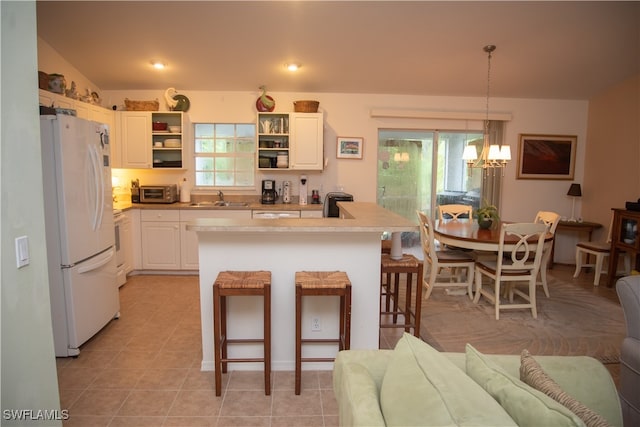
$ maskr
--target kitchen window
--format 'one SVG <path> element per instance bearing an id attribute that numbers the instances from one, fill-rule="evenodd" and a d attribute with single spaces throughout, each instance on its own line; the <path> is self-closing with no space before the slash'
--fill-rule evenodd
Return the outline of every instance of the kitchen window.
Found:
<path id="1" fill-rule="evenodd" d="M 256 132 L 255 124 L 239 123 L 195 123 L 194 128 L 194 155 L 195 185 L 201 189 L 220 188 L 254 188 Z"/>

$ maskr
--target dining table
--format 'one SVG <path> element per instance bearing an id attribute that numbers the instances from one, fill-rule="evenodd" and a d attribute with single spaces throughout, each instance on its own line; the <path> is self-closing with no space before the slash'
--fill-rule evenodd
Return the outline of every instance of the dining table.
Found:
<path id="1" fill-rule="evenodd" d="M 488 229 L 480 228 L 477 222 L 472 219 L 445 219 L 434 221 L 434 236 L 441 244 L 453 247 L 482 251 L 497 252 L 499 248 L 501 228 L 502 223 L 510 223 L 506 221 L 502 221 L 499 225 L 495 224 Z M 518 236 L 506 234 L 505 238 L 505 242 L 504 246 L 505 250 L 513 250 L 518 242 Z M 545 237 L 545 244 L 553 241 L 553 234 L 549 232 Z"/>

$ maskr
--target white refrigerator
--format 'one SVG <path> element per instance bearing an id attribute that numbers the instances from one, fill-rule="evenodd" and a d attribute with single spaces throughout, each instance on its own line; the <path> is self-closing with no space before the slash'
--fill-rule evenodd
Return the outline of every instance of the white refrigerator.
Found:
<path id="1" fill-rule="evenodd" d="M 67 115 L 42 115 L 40 122 L 42 151 L 46 240 L 55 353 L 57 357 L 77 356 L 80 351 L 79 347 L 106 325 L 110 320 L 119 316 L 119 297 L 116 279 L 116 262 L 111 179 L 109 133 L 106 125 Z"/>

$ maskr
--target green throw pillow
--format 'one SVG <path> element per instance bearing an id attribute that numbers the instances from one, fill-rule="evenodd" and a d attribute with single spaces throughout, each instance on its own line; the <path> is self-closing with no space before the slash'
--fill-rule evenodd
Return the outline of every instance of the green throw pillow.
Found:
<path id="1" fill-rule="evenodd" d="M 488 359 L 469 344 L 466 344 L 466 373 L 489 393 L 521 427 L 530 427 L 551 426 L 584 427 L 585 425 L 580 418 L 565 407 L 544 394 L 510 375 L 497 365 Z"/>
<path id="2" fill-rule="evenodd" d="M 380 393 L 380 405 L 387 426 L 515 426 L 515 423 L 496 401 L 445 356 L 417 338 L 405 333 L 396 346 L 390 360 L 382 382 Z"/>

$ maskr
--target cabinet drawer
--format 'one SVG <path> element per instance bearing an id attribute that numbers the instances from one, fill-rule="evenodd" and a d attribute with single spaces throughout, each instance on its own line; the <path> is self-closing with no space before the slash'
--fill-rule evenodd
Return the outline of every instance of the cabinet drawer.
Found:
<path id="1" fill-rule="evenodd" d="M 205 209 L 201 210 L 195 209 L 193 210 L 180 210 L 180 220 L 183 222 L 187 221 L 191 221 L 200 218 L 251 218 L 251 210 L 229 210 L 225 209 L 215 210 L 207 210 Z"/>
<path id="2" fill-rule="evenodd" d="M 180 221 L 180 210 L 166 210 L 154 209 L 152 210 L 141 210 L 141 221 Z"/>

